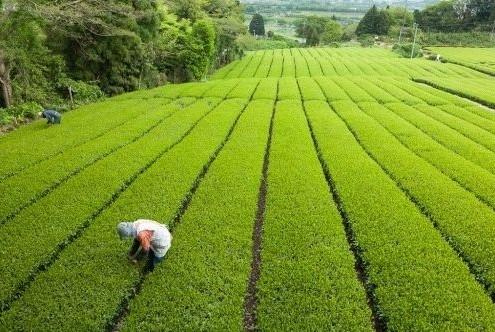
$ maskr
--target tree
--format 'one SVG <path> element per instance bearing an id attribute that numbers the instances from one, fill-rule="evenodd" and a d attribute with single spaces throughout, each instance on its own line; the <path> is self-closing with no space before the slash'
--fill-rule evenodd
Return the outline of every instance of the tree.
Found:
<path id="1" fill-rule="evenodd" d="M 55 84 L 63 66 L 61 59 L 49 51 L 45 44 L 46 37 L 39 21 L 23 3 L 4 3 L 7 8 L 0 11 L 0 82 L 2 106 L 7 107 L 13 104 L 28 101 L 45 102 L 54 94 Z"/>
<path id="2" fill-rule="evenodd" d="M 215 62 L 215 66 L 221 66 L 226 64 L 243 55 L 240 47 L 236 42 L 239 35 L 245 34 L 247 30 L 244 23 L 244 14 L 243 7 L 238 0 L 204 0 L 203 9 L 214 22 L 217 38 L 216 43 Z"/>
<path id="3" fill-rule="evenodd" d="M 12 84 L 10 76 L 10 70 L 11 70 L 9 61 L 4 51 L 0 49 L 0 82 L 2 90 L 2 97 L 0 106 L 9 107 L 12 102 Z"/>
<path id="4" fill-rule="evenodd" d="M 216 33 L 212 22 L 208 20 L 201 20 L 194 23 L 190 38 L 190 47 L 183 56 L 187 71 L 192 75 L 194 79 L 199 80 L 203 78 L 208 72 L 211 66 L 215 52 Z"/>
<path id="5" fill-rule="evenodd" d="M 464 0 L 467 1 L 466 6 L 467 11 L 470 15 L 470 20 L 479 23 L 487 23 L 495 21 L 495 1 L 491 0 Z"/>
<path id="6" fill-rule="evenodd" d="M 170 9 L 172 13 L 174 13 L 180 19 L 186 19 L 194 22 L 200 18 L 204 17 L 204 13 L 202 11 L 201 4 L 201 0 L 166 0 L 165 3 Z"/>
<path id="7" fill-rule="evenodd" d="M 226 64 L 240 55 L 242 51 L 236 41 L 237 36 L 246 32 L 243 22 L 242 6 L 238 0 L 167 0 L 163 1 L 145 0 L 0 0 L 0 107 L 24 101 L 36 101 L 43 104 L 60 101 L 62 82 L 88 82 L 99 85 L 109 95 L 158 85 L 171 76 L 175 82 L 203 78 L 214 66 Z"/>
<path id="8" fill-rule="evenodd" d="M 98 82 L 99 86 L 107 93 L 112 95 L 149 86 L 142 82 L 149 82 L 152 86 L 156 84 L 159 76 L 152 66 L 153 60 L 148 46 L 158 34 L 162 17 L 155 3 L 150 1 L 112 0 L 106 2 L 109 7 L 102 17 L 93 15 L 93 20 L 90 15 L 84 19 L 83 24 L 66 25 L 58 40 L 54 40 L 54 44 L 62 44 L 60 51 L 64 56 L 72 77 L 79 80 Z M 126 12 L 121 14 L 121 10 Z"/>
<path id="9" fill-rule="evenodd" d="M 378 10 L 375 5 L 372 6 L 361 20 L 358 25 L 356 32 L 357 35 L 371 34 L 382 35 L 387 34 L 390 27 L 390 23 L 389 19 L 388 14 L 385 10 Z"/>
<path id="10" fill-rule="evenodd" d="M 419 24 L 420 28 L 427 29 L 433 31 L 438 31 L 449 32 L 458 31 L 462 28 L 460 24 L 459 15 L 455 10 L 453 6 L 453 1 L 443 1 L 438 4 L 426 7 L 423 11 L 416 10 L 414 13 L 414 18 L 415 22 Z"/>
<path id="11" fill-rule="evenodd" d="M 386 12 L 388 13 L 389 21 L 390 25 L 393 26 L 411 26 L 413 23 L 414 18 L 412 12 L 409 11 L 402 7 L 389 7 L 391 8 L 387 8 Z"/>
<path id="12" fill-rule="evenodd" d="M 341 25 L 333 19 L 328 21 L 325 25 L 325 29 L 323 33 L 321 38 L 321 42 L 324 44 L 329 44 L 334 42 L 338 42 L 342 40 L 343 32 Z"/>
<path id="13" fill-rule="evenodd" d="M 435 5 L 429 6 L 423 10 L 414 12 L 414 18 L 421 28 L 433 31 L 449 32 L 466 31 L 474 29 L 487 30 L 491 29 L 492 24 L 495 19 L 495 1 L 491 0 L 452 0 L 448 1 L 443 1 Z"/>
<path id="14" fill-rule="evenodd" d="M 315 46 L 320 44 L 322 36 L 326 29 L 327 24 L 330 20 L 328 18 L 316 16 L 308 16 L 301 20 L 296 23 L 296 33 L 298 37 L 306 39 L 306 46 Z"/>
<path id="15" fill-rule="evenodd" d="M 265 26 L 263 16 L 257 13 L 255 14 L 254 14 L 249 26 L 249 31 L 252 35 L 259 36 L 264 36 L 265 34 Z"/>
<path id="16" fill-rule="evenodd" d="M 217 37 L 216 48 L 216 65 L 221 66 L 230 62 L 242 55 L 242 50 L 236 42 L 238 36 L 245 34 L 246 30 L 244 23 L 235 17 L 230 17 L 226 18 L 220 18 L 214 19 Z"/>

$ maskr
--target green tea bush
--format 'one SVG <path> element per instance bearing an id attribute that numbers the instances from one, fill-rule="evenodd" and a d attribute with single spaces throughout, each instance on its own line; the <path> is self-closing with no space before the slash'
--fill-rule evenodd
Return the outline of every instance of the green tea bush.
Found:
<path id="1" fill-rule="evenodd" d="M 127 145 L 139 139 L 166 117 L 170 116 L 174 113 L 186 109 L 177 100 L 168 106 L 168 100 L 156 99 L 143 106 L 143 114 L 132 120 L 127 122 L 97 138 L 36 164 L 19 174 L 0 182 L 0 201 L 4 202 L 0 207 L 0 225 L 7 216 L 15 214 L 24 208 L 56 189 L 71 177 L 75 176 L 101 159 L 109 157 Z M 39 174 L 45 174 L 41 178 Z"/>
<path id="2" fill-rule="evenodd" d="M 250 271 L 252 255 L 250 242 L 257 205 L 263 162 L 267 144 L 271 116 L 273 111 L 273 101 L 260 100 L 251 102 L 240 119 L 232 135 L 210 168 L 174 233 L 174 245 L 167 257 L 165 263 L 157 267 L 157 271 L 150 276 L 143 286 L 141 293 L 131 305 L 130 314 L 125 323 L 123 331 L 139 329 L 148 330 L 180 330 L 186 325 L 193 330 L 207 330 L 216 331 L 241 329 L 242 317 L 239 313 L 246 289 L 246 279 Z M 151 314 L 156 318 L 152 321 L 144 319 Z M 212 274 L 222 274 L 222 278 L 212 278 Z M 206 243 L 212 244 L 207 251 L 203 249 Z M 212 297 L 216 299 L 214 307 L 210 305 Z M 169 296 L 154 296 L 166 292 Z M 206 233 L 205 229 L 215 229 Z M 165 311 L 168 315 L 161 315 Z M 181 174 L 179 178 L 186 177 Z M 226 288 L 221 286 L 228 284 Z M 197 294 L 191 297 L 191 293 Z"/>
<path id="3" fill-rule="evenodd" d="M 343 229 L 340 215 L 331 195 L 320 164 L 300 100 L 285 100 L 278 103 L 275 112 L 272 145 L 271 145 L 265 220 L 263 230 L 262 274 L 260 278 L 258 295 L 260 303 L 257 310 L 260 324 L 259 329 L 263 331 L 313 330 L 318 331 L 334 330 L 339 331 L 372 331 L 370 320 L 371 313 L 366 303 L 366 297 L 361 283 L 355 277 L 355 262 Z"/>
<path id="4" fill-rule="evenodd" d="M 111 192 L 117 188 L 124 191 L 121 196 L 113 197 L 114 201 L 105 211 L 94 219 L 84 235 L 65 250 L 49 271 L 39 276 L 20 301 L 16 302 L 9 312 L 1 317 L 2 326 L 11 331 L 16 326 L 34 324 L 41 330 L 102 330 L 117 308 L 122 298 L 132 291 L 132 286 L 140 276 L 137 268 L 126 264 L 125 243 L 118 241 L 115 236 L 115 220 L 140 218 L 144 213 L 160 221 L 169 222 L 173 219 L 195 180 L 215 150 L 219 148 L 247 102 L 237 99 L 227 100 L 211 111 L 219 100 L 210 99 L 216 104 L 208 106 L 209 102 L 205 100 L 196 103 L 175 115 L 131 147 L 132 151 L 119 151 L 120 156 L 113 155 L 111 164 L 103 161 L 102 169 L 113 169 L 111 179 L 120 181 L 112 183 L 93 175 L 89 180 L 81 176 L 71 182 L 85 181 L 87 190 L 91 190 L 91 195 L 83 195 L 94 203 L 105 192 L 107 198 L 112 196 Z M 67 218 L 65 227 L 56 227 L 49 219 L 46 229 L 52 238 L 56 232 L 60 237 L 88 214 L 80 208 L 69 211 L 62 218 Z M 41 255 L 52 247 L 44 242 L 31 243 L 37 248 L 36 255 Z M 90 275 L 97 279 L 103 270 L 106 277 L 97 282 L 88 279 Z M 91 310 L 80 310 L 88 301 L 96 305 Z M 122 179 L 136 179 L 126 188 L 122 183 Z M 12 271 L 9 264 L 0 272 L 6 274 Z M 71 200 L 81 200 L 77 195 L 71 195 Z M 0 290 L 0 295 L 7 291 L 7 285 Z M 49 218 L 48 210 L 40 214 Z M 65 287 L 53 287 L 56 283 Z M 64 209 L 70 204 L 63 202 Z M 65 298 L 61 303 L 56 298 Z M 105 245 L 93 245 L 97 242 Z M 34 234 L 37 230 L 29 230 Z M 21 269 L 17 265 L 14 270 Z M 17 279 L 24 277 L 16 275 Z"/>
<path id="5" fill-rule="evenodd" d="M 467 159 L 493 173 L 495 173 L 495 154 L 486 147 L 475 142 L 448 125 L 453 123 L 447 122 L 445 118 L 447 114 L 443 112 L 439 112 L 437 107 L 425 104 L 419 104 L 412 107 L 398 103 L 388 105 L 390 110 L 415 125 L 434 139 L 466 159 Z M 468 129 L 472 132 L 472 127 Z M 462 125 L 461 120 L 458 124 Z M 492 138 L 489 142 L 493 142 Z"/>
<path id="6" fill-rule="evenodd" d="M 307 111 L 323 156 L 342 200 L 355 236 L 354 240 L 361 248 L 364 259 L 368 264 L 369 281 L 376 292 L 380 308 L 387 322 L 387 329 L 393 331 L 432 330 L 443 330 L 452 324 L 461 329 L 495 329 L 493 305 L 483 290 L 475 281 L 468 269 L 427 218 L 401 188 L 406 188 L 418 201 L 427 205 L 428 216 L 437 212 L 430 201 L 443 200 L 436 208 L 445 212 L 442 218 L 442 229 L 463 228 L 469 214 L 476 210 L 466 210 L 460 215 L 456 215 L 461 209 L 459 201 L 450 199 L 451 189 L 455 194 L 464 195 L 472 204 L 482 206 L 474 199 L 432 166 L 412 153 L 392 137 L 377 123 L 352 102 L 340 101 L 331 104 L 335 113 L 326 105 L 313 102 Z M 480 223 L 485 227 L 494 228 L 487 218 Z M 482 214 L 489 213 L 485 206 Z M 422 191 L 421 198 L 415 194 Z M 370 153 L 377 161 L 370 158 Z M 375 103 L 368 104 L 381 107 Z M 466 246 L 471 249 L 477 246 Z"/>
<path id="7" fill-rule="evenodd" d="M 216 99 L 205 99 L 192 105 L 182 112 L 176 112 L 174 116 L 156 126 L 146 135 L 87 168 L 60 186 L 49 195 L 42 198 L 34 204 L 23 210 L 13 219 L 2 226 L 5 231 L 1 240 L 4 248 L 8 248 L 17 239 L 10 234 L 18 234 L 27 240 L 23 251 L 5 251 L 0 254 L 0 262 L 4 268 L 0 272 L 3 282 L 0 291 L 0 301 L 8 300 L 23 281 L 30 276 L 39 264 L 50 259 L 52 253 L 86 223 L 89 225 L 99 213 L 95 212 L 112 203 L 127 187 L 138 176 L 152 163 L 182 139 L 206 114 L 211 115 L 210 110 L 220 101 Z M 238 110 L 232 108 L 225 116 L 234 117 Z M 113 170 L 106 176 L 97 176 L 109 169 Z M 91 190 L 91 195 L 84 194 L 86 190 Z M 25 226 L 36 224 L 36 227 Z M 35 238 L 39 240 L 29 240 Z"/>

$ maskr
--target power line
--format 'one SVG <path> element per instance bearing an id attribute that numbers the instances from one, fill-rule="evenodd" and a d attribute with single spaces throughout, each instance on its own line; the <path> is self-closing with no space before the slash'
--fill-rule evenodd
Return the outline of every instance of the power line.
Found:
<path id="1" fill-rule="evenodd" d="M 415 31 L 414 35 L 414 39 L 411 52 L 411 60 L 414 56 L 414 54 L 416 42 L 416 38 L 418 30 L 418 24 L 414 23 L 414 27 Z"/>

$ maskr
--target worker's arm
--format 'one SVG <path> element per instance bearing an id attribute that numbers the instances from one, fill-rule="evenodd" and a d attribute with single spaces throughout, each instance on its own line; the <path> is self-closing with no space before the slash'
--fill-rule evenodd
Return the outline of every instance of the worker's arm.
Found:
<path id="1" fill-rule="evenodd" d="M 141 231 L 137 236 L 135 240 L 139 245 L 139 246 L 136 250 L 131 249 L 131 251 L 129 254 L 129 258 L 133 263 L 137 263 L 138 258 L 143 251 L 146 255 L 148 253 L 151 247 L 151 238 L 154 232 L 150 231 Z"/>
<path id="2" fill-rule="evenodd" d="M 129 259 L 135 263 L 137 263 L 137 258 L 141 252 L 142 250 L 142 248 L 140 244 L 139 246 L 132 254 L 130 251 L 129 255 Z"/>
<path id="3" fill-rule="evenodd" d="M 153 233 L 152 231 L 142 231 L 139 233 L 138 234 L 136 239 L 139 241 L 140 245 L 140 249 L 146 253 L 148 253 L 151 247 L 151 240 Z"/>

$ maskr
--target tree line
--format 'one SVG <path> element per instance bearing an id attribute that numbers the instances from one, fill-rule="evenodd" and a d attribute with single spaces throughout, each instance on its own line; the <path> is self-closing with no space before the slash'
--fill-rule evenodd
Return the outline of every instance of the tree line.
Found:
<path id="1" fill-rule="evenodd" d="M 375 6 L 369 9 L 359 24 L 356 30 L 357 35 L 371 34 L 378 35 L 387 35 L 393 26 L 409 26 L 414 20 L 422 30 L 434 32 L 463 32 L 476 30 L 481 31 L 491 31 L 495 25 L 495 0 L 446 0 L 434 5 L 429 6 L 422 10 L 415 10 L 413 14 L 399 8 L 393 8 L 379 9 Z"/>
<path id="2" fill-rule="evenodd" d="M 223 65 L 238 57 L 242 52 L 235 39 L 245 32 L 242 6 L 238 0 L 167 0 L 163 1 L 143 0 L 0 0 L 0 108 L 27 102 L 34 102 L 44 105 L 55 105 L 63 103 L 67 100 L 68 87 L 73 88 L 76 97 L 82 99 L 104 94 L 113 95 L 142 88 L 150 88 L 169 81 L 178 82 L 203 79 L 212 69 Z"/>
<path id="3" fill-rule="evenodd" d="M 484 31 L 492 31 L 495 23 L 495 0 L 450 0 L 440 2 L 421 11 L 417 10 L 414 13 L 414 19 L 423 30 L 427 30 L 435 32 L 462 32 L 475 30 Z"/>

